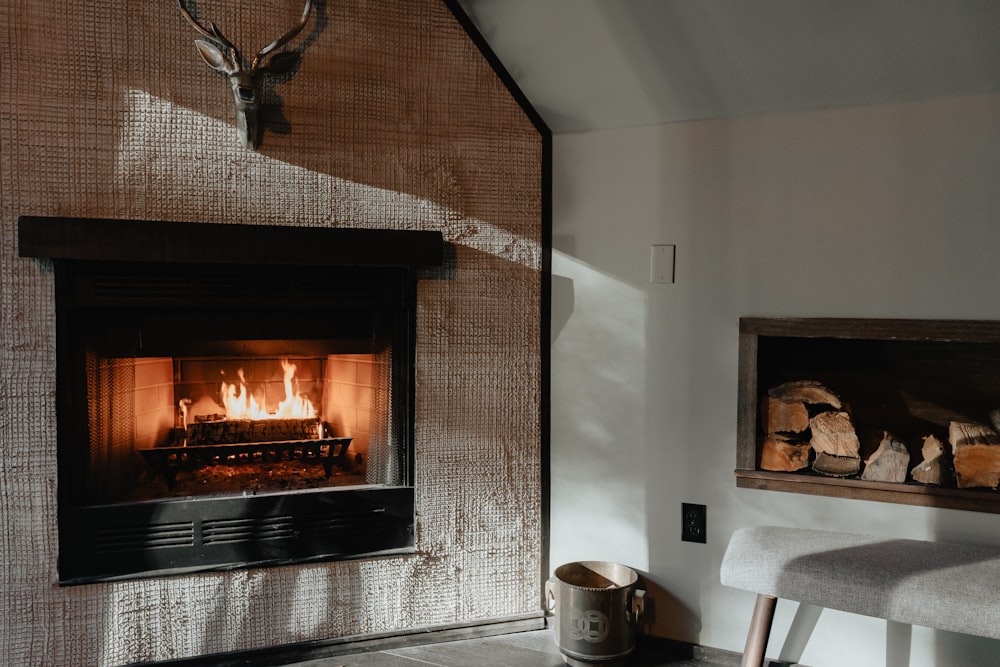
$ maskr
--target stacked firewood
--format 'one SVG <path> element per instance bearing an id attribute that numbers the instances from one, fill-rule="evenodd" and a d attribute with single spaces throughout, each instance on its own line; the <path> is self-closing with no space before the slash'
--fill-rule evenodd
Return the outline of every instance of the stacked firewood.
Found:
<path id="1" fill-rule="evenodd" d="M 1000 441 L 998 412 L 994 411 L 992 415 L 994 423 L 989 426 L 976 423 L 951 422 L 949 426 L 949 437 L 953 450 L 955 472 L 958 488 L 985 487 L 997 489 L 1000 484 Z"/>
<path id="2" fill-rule="evenodd" d="M 769 390 L 762 400 L 761 416 L 765 438 L 763 445 L 761 467 L 766 470 L 793 471 L 812 465 L 812 469 L 821 474 L 838 477 L 857 475 L 860 469 L 860 444 L 850 415 L 840 399 L 820 383 L 812 381 L 787 382 Z"/>
<path id="3" fill-rule="evenodd" d="M 760 402 L 760 418 L 764 436 L 761 452 L 761 470 L 791 472 L 811 467 L 815 473 L 835 477 L 858 477 L 863 480 L 882 482 L 914 482 L 930 485 L 997 489 L 1000 485 L 1000 409 L 990 415 L 991 424 L 984 424 L 924 403 L 908 400 L 908 407 L 914 416 L 942 427 L 938 432 L 947 431 L 947 445 L 932 433 L 923 437 L 920 450 L 921 461 L 912 461 L 907 445 L 890 432 L 884 431 L 878 448 L 862 463 L 860 443 L 849 406 L 819 382 L 805 380 L 785 383 L 769 389 Z"/>

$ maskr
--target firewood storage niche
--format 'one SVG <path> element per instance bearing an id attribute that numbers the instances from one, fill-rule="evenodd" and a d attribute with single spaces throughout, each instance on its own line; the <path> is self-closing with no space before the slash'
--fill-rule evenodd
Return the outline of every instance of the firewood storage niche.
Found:
<path id="1" fill-rule="evenodd" d="M 737 458 L 736 478 L 740 487 L 1000 513 L 1000 410 L 1000 322 L 978 321 L 811 318 L 741 318 L 740 323 Z"/>
<path id="2" fill-rule="evenodd" d="M 414 546 L 413 411 L 416 268 L 441 264 L 440 233 L 295 228 L 21 217 L 19 224 L 21 255 L 54 259 L 56 288 L 60 581 L 68 584 L 119 578 L 411 552 Z"/>

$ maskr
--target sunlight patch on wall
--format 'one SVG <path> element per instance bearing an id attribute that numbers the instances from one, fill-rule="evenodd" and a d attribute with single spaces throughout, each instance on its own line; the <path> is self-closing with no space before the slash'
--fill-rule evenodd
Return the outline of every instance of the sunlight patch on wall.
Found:
<path id="1" fill-rule="evenodd" d="M 126 90 L 115 169 L 121 198 L 118 208 L 131 218 L 144 219 L 150 210 L 162 210 L 164 196 L 203 203 L 205 222 L 247 222 L 260 219 L 259 200 L 265 197 L 270 211 L 285 211 L 289 218 L 268 220 L 272 224 L 293 224 L 305 217 L 327 222 L 331 226 L 358 227 L 395 227 L 399 221 L 418 229 L 440 229 L 446 241 L 539 271 L 542 263 L 542 244 L 485 221 L 464 216 L 459 212 L 410 194 L 370 186 L 289 164 L 240 146 L 234 124 L 199 115 L 198 123 L 170 122 L 181 115 L 197 113 L 142 90 Z"/>
<path id="2" fill-rule="evenodd" d="M 611 560 L 640 569 L 648 568 L 645 489 L 637 480 L 636 470 L 643 470 L 646 444 L 645 417 L 646 293 L 563 253 L 553 252 L 553 313 L 562 313 L 565 320 L 552 343 L 552 497 L 562 499 L 552 507 L 552 567 L 574 560 Z"/>

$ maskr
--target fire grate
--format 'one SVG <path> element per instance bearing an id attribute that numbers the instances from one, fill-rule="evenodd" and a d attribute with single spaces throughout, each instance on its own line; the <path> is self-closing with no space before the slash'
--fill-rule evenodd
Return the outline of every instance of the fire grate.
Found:
<path id="1" fill-rule="evenodd" d="M 201 445 L 174 446 L 147 448 L 139 450 L 146 462 L 167 480 L 168 486 L 173 486 L 178 472 L 195 470 L 212 465 L 230 465 L 263 464 L 293 461 L 321 464 L 327 478 L 331 477 L 334 465 L 344 466 L 347 461 L 347 451 L 353 437 L 336 437 L 320 439 Z"/>

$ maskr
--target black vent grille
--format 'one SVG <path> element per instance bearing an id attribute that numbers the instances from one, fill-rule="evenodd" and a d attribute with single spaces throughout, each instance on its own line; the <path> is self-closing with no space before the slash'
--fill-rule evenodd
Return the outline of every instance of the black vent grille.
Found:
<path id="1" fill-rule="evenodd" d="M 380 507 L 361 512 L 326 514 L 315 514 L 299 517 L 299 525 L 302 535 L 317 538 L 349 531 L 353 534 L 383 530 L 389 518 L 386 513 L 386 509 Z"/>
<path id="2" fill-rule="evenodd" d="M 94 297 L 99 300 L 118 301 L 151 300 L 182 300 L 190 298 L 194 291 L 194 284 L 192 280 L 184 277 L 164 277 L 137 275 L 98 275 L 94 277 L 93 288 Z"/>
<path id="3" fill-rule="evenodd" d="M 95 550 L 100 554 L 108 554 L 132 551 L 193 546 L 195 542 L 194 533 L 194 524 L 189 522 L 141 525 L 99 529 L 95 531 Z"/>
<path id="4" fill-rule="evenodd" d="M 245 542 L 258 542 L 266 540 L 288 539 L 295 536 L 293 516 L 277 516 L 275 517 L 261 517 L 234 519 L 207 520 L 202 523 L 202 540 L 205 545 L 238 543 Z"/>
<path id="5" fill-rule="evenodd" d="M 111 504 L 81 508 L 62 517 L 64 532 L 60 541 L 60 582 L 67 585 L 120 578 L 242 567 L 264 566 L 414 552 L 415 540 L 414 487 L 379 488 L 338 489 L 302 494 L 268 494 L 246 497 L 209 497 L 148 504 Z"/>

